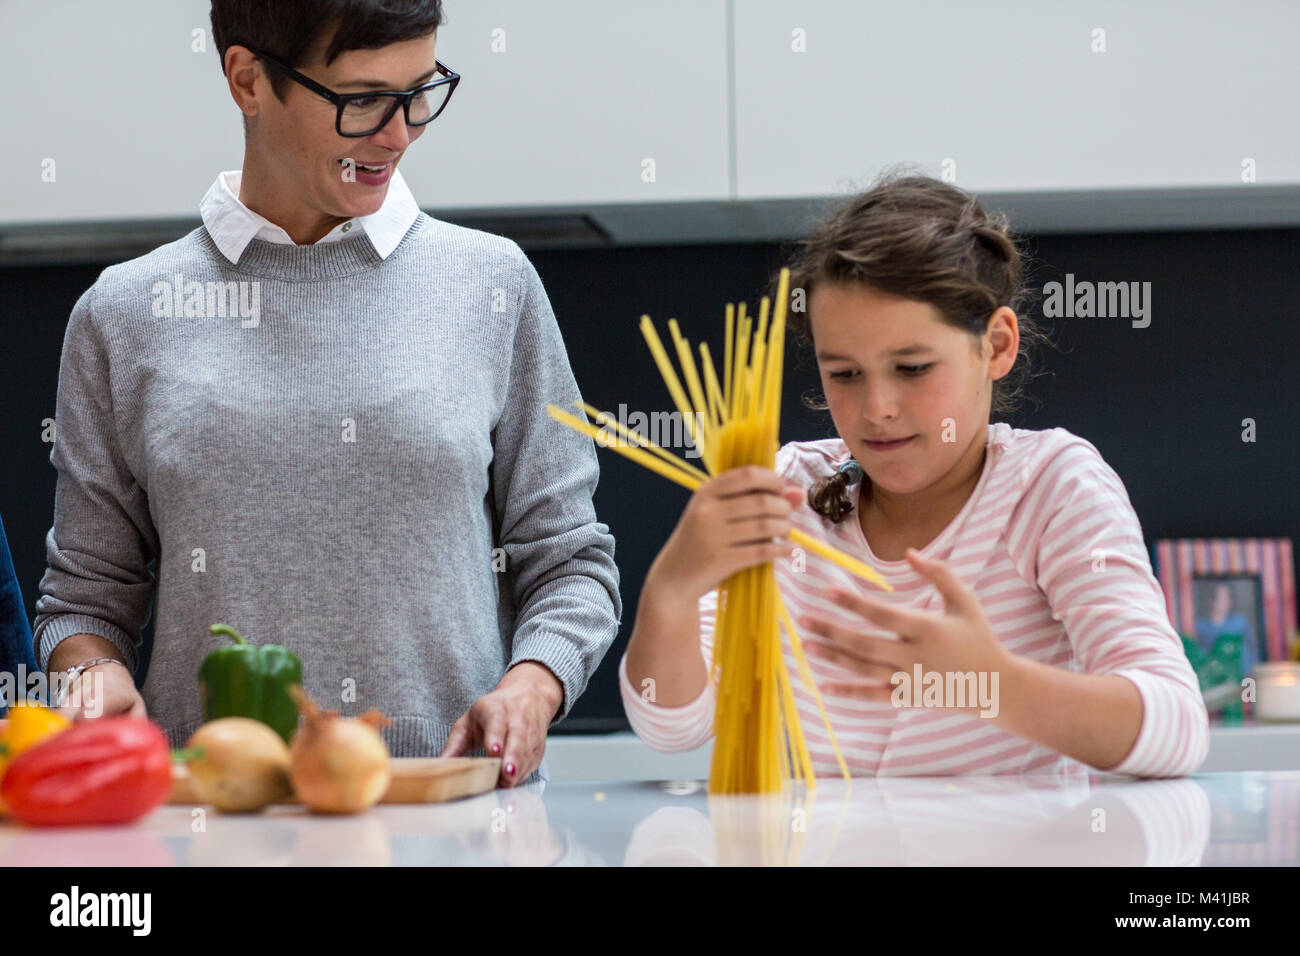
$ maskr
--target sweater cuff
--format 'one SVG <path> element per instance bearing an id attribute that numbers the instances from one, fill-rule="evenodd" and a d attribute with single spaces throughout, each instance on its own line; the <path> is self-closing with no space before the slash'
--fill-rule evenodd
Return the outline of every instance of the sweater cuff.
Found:
<path id="1" fill-rule="evenodd" d="M 1174 682 L 1169 678 L 1137 669 L 1112 672 L 1114 676 L 1125 677 L 1137 687 L 1143 703 L 1142 723 L 1136 740 L 1127 757 L 1106 772 L 1147 777 L 1173 777 L 1191 774 L 1204 763 L 1209 747 L 1208 715 L 1199 691 Z"/>
<path id="2" fill-rule="evenodd" d="M 585 687 L 587 678 L 584 653 L 570 639 L 553 632 L 536 631 L 517 641 L 507 669 L 526 661 L 537 662 L 547 667 L 561 683 L 563 688 L 563 699 L 559 713 L 551 722 L 552 726 L 565 718 Z"/>
<path id="3" fill-rule="evenodd" d="M 102 638 L 113 644 L 123 656 L 130 673 L 134 676 L 138 663 L 138 657 L 135 643 L 125 631 L 107 621 L 93 616 L 80 614 L 59 614 L 42 623 L 38 629 L 39 645 L 37 655 L 38 664 L 43 671 L 48 671 L 49 660 L 54 650 L 63 640 L 78 634 L 91 634 Z"/>
<path id="4" fill-rule="evenodd" d="M 646 700 L 632 684 L 627 674 L 626 651 L 620 659 L 619 674 L 620 692 L 626 715 L 633 730 L 641 740 L 658 752 L 679 752 L 696 749 L 704 745 L 713 734 L 713 718 L 716 705 L 716 693 L 711 682 L 707 682 L 700 694 L 695 700 L 681 706 L 665 706 Z"/>

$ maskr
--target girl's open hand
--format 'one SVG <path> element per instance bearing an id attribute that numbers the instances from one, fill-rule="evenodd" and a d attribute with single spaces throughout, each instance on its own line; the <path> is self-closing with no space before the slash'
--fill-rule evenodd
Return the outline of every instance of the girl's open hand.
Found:
<path id="1" fill-rule="evenodd" d="M 841 626 L 815 614 L 802 617 L 800 624 L 810 636 L 807 652 L 855 672 L 863 680 L 826 682 L 822 688 L 829 693 L 889 704 L 896 684 L 890 680 L 900 670 L 913 682 L 915 665 L 920 664 L 924 673 L 939 672 L 945 677 L 949 673 L 987 674 L 988 686 L 993 687 L 991 674 L 1006 674 L 1016 661 L 998 640 L 974 592 L 956 577 L 944 562 L 927 560 L 910 547 L 906 555 L 912 567 L 935 586 L 943 597 L 946 609 L 941 613 L 898 607 L 837 589 L 830 590 L 827 597 L 842 608 L 863 617 L 865 622 L 895 633 L 897 638 L 862 634 L 860 629 Z M 913 687 L 912 706 L 920 706 L 920 687 Z M 977 713 L 977 702 L 959 709 Z"/>

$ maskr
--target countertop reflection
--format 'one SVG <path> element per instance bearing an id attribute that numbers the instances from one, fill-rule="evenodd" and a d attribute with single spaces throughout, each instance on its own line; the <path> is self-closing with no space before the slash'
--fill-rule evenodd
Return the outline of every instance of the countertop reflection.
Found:
<path id="1" fill-rule="evenodd" d="M 224 815 L 208 807 L 165 806 L 133 826 L 40 830 L 0 824 L 0 865 L 132 866 L 437 865 L 689 865 L 1040 865 L 1091 866 L 1300 865 L 1300 771 L 1207 774 L 1173 780 L 1144 780 L 1100 774 L 1069 782 L 1051 777 L 887 777 L 821 781 L 815 792 L 762 797 L 710 797 L 702 781 L 537 784 L 440 805 L 379 807 L 356 817 L 317 817 L 295 807 L 275 807 L 256 815 Z"/>

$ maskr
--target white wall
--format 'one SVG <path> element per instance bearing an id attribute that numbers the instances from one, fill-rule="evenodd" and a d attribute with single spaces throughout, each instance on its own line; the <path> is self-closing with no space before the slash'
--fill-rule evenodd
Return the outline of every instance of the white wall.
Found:
<path id="1" fill-rule="evenodd" d="M 1293 102 L 1300 85 L 1300 4 L 1289 0 L 1092 0 L 1085 2 L 910 0 L 906 3 L 835 0 L 661 0 L 653 4 L 596 0 L 448 0 L 437 54 L 465 77 L 448 110 L 407 153 L 402 168 L 423 207 L 439 212 L 552 210 L 588 214 L 620 240 L 727 239 L 790 234 L 815 202 L 864 184 L 883 166 L 908 160 L 935 174 L 951 158 L 960 184 L 1023 211 L 1030 229 L 1300 223 L 1300 133 Z M 243 133 L 209 37 L 208 0 L 0 0 L 0 84 L 4 89 L 6 148 L 0 151 L 0 252 L 18 226 L 197 217 L 197 204 L 218 170 L 240 166 Z M 1257 163 L 1257 184 L 1240 181 L 1245 157 Z M 1096 27 L 1105 30 L 1106 53 L 1092 52 Z M 44 161 L 56 162 L 56 182 L 41 182 Z M 205 52 L 191 51 L 195 29 L 208 41 Z M 807 51 L 794 52 L 795 31 L 803 31 Z M 655 162 L 653 183 L 642 176 L 647 158 Z"/>

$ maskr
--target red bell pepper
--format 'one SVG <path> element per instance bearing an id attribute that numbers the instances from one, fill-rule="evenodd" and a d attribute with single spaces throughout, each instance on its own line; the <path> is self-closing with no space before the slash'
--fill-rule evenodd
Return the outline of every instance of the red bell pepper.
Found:
<path id="1" fill-rule="evenodd" d="M 171 752 L 163 731 L 146 718 L 117 717 L 85 720 L 19 755 L 9 765 L 0 784 L 0 796 L 12 817 L 29 825 L 80 825 L 128 823 L 141 817 L 168 799 L 171 787 Z"/>

